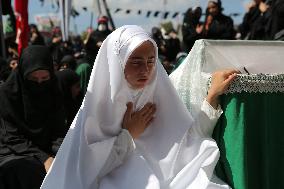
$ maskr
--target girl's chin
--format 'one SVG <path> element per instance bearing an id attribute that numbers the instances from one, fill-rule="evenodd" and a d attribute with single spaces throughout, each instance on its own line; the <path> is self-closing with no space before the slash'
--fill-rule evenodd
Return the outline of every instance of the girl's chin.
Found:
<path id="1" fill-rule="evenodd" d="M 147 85 L 147 81 L 145 82 L 138 82 L 134 85 L 132 85 L 132 88 L 135 89 L 142 89 Z"/>

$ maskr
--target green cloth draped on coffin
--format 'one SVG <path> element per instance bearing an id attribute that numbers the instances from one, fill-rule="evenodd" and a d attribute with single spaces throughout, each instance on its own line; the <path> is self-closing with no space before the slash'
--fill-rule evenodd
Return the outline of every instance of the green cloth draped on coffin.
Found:
<path id="1" fill-rule="evenodd" d="M 253 76 L 247 75 L 242 77 L 238 77 L 231 86 L 228 93 L 221 98 L 221 105 L 224 112 L 216 126 L 214 132 L 213 137 L 216 141 L 220 149 L 220 158 L 216 168 L 216 174 L 233 188 L 238 189 L 284 189 L 284 95 L 284 78 L 283 74 L 271 75 L 258 74 Z"/>

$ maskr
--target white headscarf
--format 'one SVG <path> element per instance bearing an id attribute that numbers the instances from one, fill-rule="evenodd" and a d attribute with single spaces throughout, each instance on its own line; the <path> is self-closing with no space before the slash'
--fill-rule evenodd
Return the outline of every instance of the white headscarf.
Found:
<path id="1" fill-rule="evenodd" d="M 101 179 L 101 184 L 100 188 L 137 188 L 170 188 L 170 184 L 181 170 L 194 159 L 196 154 L 191 154 L 191 148 L 187 143 L 186 134 L 188 130 L 193 124 L 193 120 L 182 101 L 179 98 L 169 79 L 167 74 L 158 60 L 157 55 L 158 50 L 156 44 L 150 37 L 146 31 L 137 26 L 124 26 L 111 33 L 103 43 L 96 58 L 90 79 L 87 92 L 83 104 L 71 126 L 57 155 L 52 167 L 45 179 L 42 188 L 73 189 L 89 189 L 95 181 L 95 179 Z M 152 102 L 156 104 L 157 110 L 154 121 L 135 142 L 136 148 L 134 152 L 126 159 L 124 163 L 109 174 L 102 178 L 97 178 L 111 151 L 117 136 L 121 131 L 122 120 L 126 109 L 126 104 L 130 101 L 134 102 L 136 110 L 140 109 L 148 102 Z M 136 102 L 133 98 L 133 92 L 129 87 L 124 75 L 124 70 L 127 60 L 133 51 L 145 41 L 151 41 L 155 47 L 156 53 L 156 64 L 153 77 L 149 83 L 142 91 Z M 192 182 L 197 174 L 195 171 L 191 176 L 185 177 L 188 182 Z M 187 166 L 185 172 L 192 171 Z M 200 166 L 197 164 L 193 164 L 192 167 Z M 177 176 L 182 177 L 184 172 Z M 215 146 L 213 152 L 217 151 Z"/>
<path id="2" fill-rule="evenodd" d="M 214 3 L 218 3 L 220 1 L 216 0 L 208 0 L 208 3 L 213 2 Z"/>

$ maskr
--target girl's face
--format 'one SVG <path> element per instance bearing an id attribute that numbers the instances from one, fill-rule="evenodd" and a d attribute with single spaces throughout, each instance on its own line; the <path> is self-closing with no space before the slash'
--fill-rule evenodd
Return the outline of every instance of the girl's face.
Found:
<path id="1" fill-rule="evenodd" d="M 140 46 L 135 49 L 128 59 L 124 70 L 124 74 L 127 81 L 131 86 L 134 89 L 141 89 L 145 87 L 151 79 L 156 66 L 155 63 L 156 62 L 155 57 L 156 54 L 154 45 L 149 41 L 145 41 L 147 42 L 143 42 Z"/>

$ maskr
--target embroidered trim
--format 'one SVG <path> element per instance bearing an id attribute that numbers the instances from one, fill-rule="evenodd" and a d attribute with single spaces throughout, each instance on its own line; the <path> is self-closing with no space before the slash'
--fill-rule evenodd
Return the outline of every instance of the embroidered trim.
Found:
<path id="1" fill-rule="evenodd" d="M 115 41 L 114 46 L 114 54 L 119 55 L 121 47 L 120 44 L 121 46 L 120 42 L 121 44 L 120 39 L 121 41 L 121 37 L 123 33 L 126 29 L 127 28 L 123 28 L 119 35 L 118 39 Z"/>
<path id="2" fill-rule="evenodd" d="M 284 74 L 253 74 L 249 75 L 243 74 L 238 74 L 234 80 L 229 87 L 226 93 L 224 94 L 233 93 L 238 93 L 245 92 L 254 93 L 258 92 L 263 93 L 272 93 L 279 92 L 284 93 Z M 211 76 L 208 82 L 208 87 L 211 86 Z"/>
<path id="3" fill-rule="evenodd" d="M 119 43 L 119 41 L 115 41 L 114 46 L 114 53 L 115 55 L 119 55 L 120 48 Z"/>
<path id="4" fill-rule="evenodd" d="M 125 41 L 123 44 L 121 41 L 121 37 L 124 32 L 126 29 L 125 27 L 121 32 L 118 39 L 115 41 L 114 46 L 114 54 L 119 55 L 120 53 L 120 51 L 124 45 L 126 45 L 129 40 L 135 36 L 142 34 L 145 35 L 145 33 L 141 32 L 135 34 L 131 36 L 126 40 Z M 148 34 L 146 35 L 150 37 Z"/>

